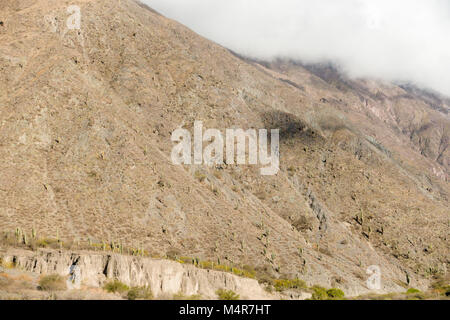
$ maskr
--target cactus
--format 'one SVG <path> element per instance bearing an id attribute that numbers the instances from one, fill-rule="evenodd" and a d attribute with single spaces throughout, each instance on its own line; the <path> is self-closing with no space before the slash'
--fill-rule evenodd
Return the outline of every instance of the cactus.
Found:
<path id="1" fill-rule="evenodd" d="M 36 231 L 33 227 L 32 229 L 32 239 L 34 239 L 35 241 L 37 234 L 36 236 Z"/>
<path id="2" fill-rule="evenodd" d="M 362 226 L 363 226 L 364 222 L 364 214 L 363 210 L 360 210 L 360 214 L 355 217 L 357 218 L 355 218 L 358 223 Z"/>
<path id="3" fill-rule="evenodd" d="M 15 235 L 17 243 L 21 243 L 20 242 L 22 239 L 22 230 L 20 228 L 16 228 L 15 233 Z"/>

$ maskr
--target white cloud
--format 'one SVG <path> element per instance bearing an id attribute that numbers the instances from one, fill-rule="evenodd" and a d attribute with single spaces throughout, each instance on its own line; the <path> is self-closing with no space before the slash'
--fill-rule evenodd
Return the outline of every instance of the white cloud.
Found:
<path id="1" fill-rule="evenodd" d="M 278 57 L 286 57 L 310 63 L 329 61 L 339 64 L 350 75 L 356 77 L 375 77 L 390 81 L 408 81 L 450 95 L 450 0 L 315 0 L 142 0 L 147 4 L 165 15 L 186 25 L 198 33 L 236 52 L 256 58 L 267 59 Z"/>

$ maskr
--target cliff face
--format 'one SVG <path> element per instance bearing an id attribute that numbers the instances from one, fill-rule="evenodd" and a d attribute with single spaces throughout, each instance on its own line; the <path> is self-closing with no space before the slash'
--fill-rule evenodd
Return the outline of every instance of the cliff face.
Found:
<path id="1" fill-rule="evenodd" d="M 432 278 L 447 273 L 449 247 L 448 234 L 448 117 L 442 111 L 448 103 L 432 110 L 416 94 L 403 97 L 407 91 L 397 86 L 368 81 L 357 84 L 326 76 L 319 71 L 296 66 L 264 65 L 243 59 L 134 1 L 79 0 L 82 17 L 81 30 L 71 30 L 66 27 L 68 0 L 3 0 L 0 5 L 3 24 L 0 28 L 0 193 L 0 230 L 9 234 L 19 227 L 30 233 L 33 228 L 41 238 L 59 238 L 65 241 L 120 242 L 130 247 L 144 247 L 151 255 L 164 257 L 170 252 L 211 261 L 219 259 L 228 265 L 249 265 L 268 278 L 303 278 L 308 284 L 342 288 L 349 296 L 369 291 L 366 284 L 368 266 L 378 265 L 382 272 L 382 292 L 404 290 L 398 283 L 421 287 Z M 280 172 L 275 176 L 262 176 L 256 166 L 173 166 L 170 157 L 172 149 L 171 132 L 180 127 L 192 130 L 194 121 L 203 121 L 205 128 L 280 128 Z M 176 266 L 177 288 L 192 288 Z M 94 270 L 99 271 L 109 258 L 101 257 Z"/>
<path id="2" fill-rule="evenodd" d="M 150 286 L 154 297 L 169 298 L 175 295 L 189 296 L 198 295 L 206 299 L 217 299 L 216 291 L 220 289 L 231 290 L 240 295 L 241 299 L 276 299 L 280 296 L 270 294 L 261 287 L 256 280 L 239 277 L 229 273 L 200 269 L 190 265 L 185 265 L 167 260 L 159 260 L 137 257 L 133 257 L 116 254 L 98 254 L 83 252 L 76 253 L 45 250 L 36 253 L 22 250 L 12 250 L 3 257 L 4 263 L 13 263 L 18 269 L 39 274 L 58 274 L 70 278 L 74 286 L 101 287 L 108 281 L 116 279 L 130 286 Z M 306 293 L 299 298 L 306 298 L 311 296 Z"/>

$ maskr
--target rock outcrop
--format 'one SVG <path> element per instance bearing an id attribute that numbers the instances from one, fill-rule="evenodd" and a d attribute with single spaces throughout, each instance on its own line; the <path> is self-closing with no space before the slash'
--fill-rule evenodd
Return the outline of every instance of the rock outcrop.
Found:
<path id="1" fill-rule="evenodd" d="M 19 250 L 11 250 L 3 257 L 3 261 L 13 263 L 16 267 L 25 271 L 41 274 L 57 274 L 69 277 L 75 268 L 80 271 L 73 280 L 89 287 L 101 287 L 110 280 L 116 279 L 130 286 L 150 286 L 155 297 L 164 297 L 169 298 L 176 294 L 186 296 L 199 295 L 203 298 L 210 299 L 217 299 L 216 290 L 221 289 L 231 290 L 239 294 L 242 299 L 276 299 L 280 296 L 270 294 L 254 279 L 239 277 L 229 273 L 202 269 L 168 260 L 159 260 L 147 258 L 127 256 L 118 254 L 112 254 L 81 252 L 77 253 L 48 250 L 41 250 L 34 252 Z M 311 296 L 305 293 L 302 298 Z"/>

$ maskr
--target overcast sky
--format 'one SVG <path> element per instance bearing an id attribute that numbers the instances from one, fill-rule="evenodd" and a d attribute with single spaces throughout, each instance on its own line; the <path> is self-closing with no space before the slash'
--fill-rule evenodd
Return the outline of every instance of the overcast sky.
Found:
<path id="1" fill-rule="evenodd" d="M 392 81 L 412 82 L 420 86 L 431 88 L 450 96 L 450 0 L 142 0 L 147 4 L 166 16 L 184 24 L 200 34 L 236 52 L 256 58 L 267 59 L 286 57 L 309 63 L 320 62 L 333 62 L 339 65 L 345 72 L 354 77 L 372 77 Z"/>

